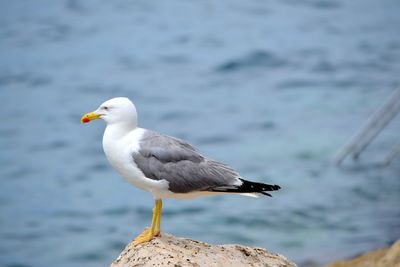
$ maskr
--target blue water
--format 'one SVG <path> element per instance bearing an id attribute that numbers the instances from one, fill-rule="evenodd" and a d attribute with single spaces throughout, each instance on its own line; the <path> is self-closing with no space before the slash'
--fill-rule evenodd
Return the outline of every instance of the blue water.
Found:
<path id="1" fill-rule="evenodd" d="M 186 201 L 166 200 L 162 230 L 173 234 L 214 243 L 238 243 L 266 248 L 283 254 L 301 265 L 312 262 L 318 265 L 388 244 L 400 237 L 400 158 L 385 168 L 381 162 L 399 138 L 400 117 L 396 118 L 362 156 L 358 162 L 347 161 L 338 169 L 330 161 L 337 151 L 400 83 L 400 2 L 396 0 L 327 1 L 323 0 L 227 1 L 116 1 L 84 0 L 48 1 L 0 1 L 0 266 L 107 266 L 130 240 L 149 224 L 153 202 L 150 195 L 130 186 L 110 168 L 102 151 L 101 142 L 104 124 L 100 121 L 81 126 L 79 117 L 110 97 L 127 96 L 134 101 L 139 112 L 140 126 L 186 139 L 210 157 L 229 164 L 249 179 L 279 184 L 284 188 L 271 199 L 225 196 Z"/>

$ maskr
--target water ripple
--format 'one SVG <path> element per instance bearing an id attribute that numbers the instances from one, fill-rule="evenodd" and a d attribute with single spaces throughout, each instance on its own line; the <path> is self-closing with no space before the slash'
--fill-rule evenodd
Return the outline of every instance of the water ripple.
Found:
<path id="1" fill-rule="evenodd" d="M 288 61 L 280 57 L 271 52 L 265 51 L 254 51 L 247 55 L 239 58 L 229 60 L 223 63 L 216 67 L 216 71 L 222 73 L 229 73 L 244 70 L 242 69 L 259 68 L 272 68 L 276 69 L 287 65 Z"/>
<path id="2" fill-rule="evenodd" d="M 204 137 L 197 139 L 196 143 L 202 145 L 223 144 L 232 143 L 238 140 L 235 138 L 231 136 L 216 135 L 214 136 Z"/>

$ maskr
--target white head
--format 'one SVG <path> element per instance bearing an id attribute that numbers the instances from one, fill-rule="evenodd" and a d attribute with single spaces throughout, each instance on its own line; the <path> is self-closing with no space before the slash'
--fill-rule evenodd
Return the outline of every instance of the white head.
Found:
<path id="1" fill-rule="evenodd" d="M 106 101 L 99 106 L 97 110 L 88 113 L 84 115 L 81 119 L 81 123 L 87 123 L 91 121 L 99 118 L 104 120 L 108 124 L 106 125 L 116 124 L 129 126 L 131 128 L 137 128 L 137 114 L 136 109 L 134 105 L 128 98 L 124 97 L 118 97 Z"/>

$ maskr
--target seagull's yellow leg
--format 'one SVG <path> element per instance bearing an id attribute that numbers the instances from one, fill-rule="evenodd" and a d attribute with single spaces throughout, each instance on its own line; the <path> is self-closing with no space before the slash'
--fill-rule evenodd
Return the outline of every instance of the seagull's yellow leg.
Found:
<path id="1" fill-rule="evenodd" d="M 158 206 L 157 201 L 159 200 L 156 200 L 155 205 L 153 209 L 152 221 L 151 226 L 150 228 L 146 228 L 140 235 L 136 237 L 133 243 L 136 245 L 146 242 L 150 241 L 155 235 L 155 230 L 157 218 L 158 210 Z"/>
<path id="2" fill-rule="evenodd" d="M 155 232 L 155 236 L 159 236 L 161 231 L 160 224 L 161 226 L 161 221 L 162 205 L 162 201 L 161 199 L 156 201 L 156 206 L 158 206 L 158 207 L 157 211 L 158 210 L 156 223 Z"/>

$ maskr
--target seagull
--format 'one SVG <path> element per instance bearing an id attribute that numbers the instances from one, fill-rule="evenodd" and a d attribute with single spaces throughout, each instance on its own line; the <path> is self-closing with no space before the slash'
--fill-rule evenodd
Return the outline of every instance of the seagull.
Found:
<path id="1" fill-rule="evenodd" d="M 82 116 L 81 122 L 86 123 L 100 118 L 107 123 L 102 142 L 104 152 L 111 166 L 129 183 L 152 194 L 155 201 L 152 217 L 151 226 L 134 239 L 134 246 L 151 240 L 160 234 L 162 199 L 166 198 L 185 199 L 222 194 L 237 194 L 256 197 L 260 195 L 270 196 L 269 191 L 279 190 L 280 186 L 249 181 L 242 178 L 239 173 L 227 165 L 208 158 L 200 154 L 198 150 L 185 141 L 153 131 L 138 127 L 138 118 L 136 109 L 133 103 L 127 97 L 116 97 L 101 104 L 97 109 Z"/>

